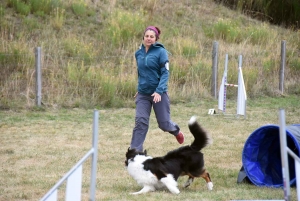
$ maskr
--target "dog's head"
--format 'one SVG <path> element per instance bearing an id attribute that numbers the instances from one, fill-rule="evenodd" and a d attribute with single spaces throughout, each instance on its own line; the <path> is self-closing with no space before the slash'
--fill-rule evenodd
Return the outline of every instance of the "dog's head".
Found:
<path id="1" fill-rule="evenodd" d="M 147 156 L 147 152 L 145 149 L 142 153 L 142 151 L 135 150 L 137 149 L 130 149 L 130 147 L 129 147 L 126 153 L 125 167 L 126 166 L 128 166 L 130 160 L 133 160 L 136 155 L 143 155 Z"/>

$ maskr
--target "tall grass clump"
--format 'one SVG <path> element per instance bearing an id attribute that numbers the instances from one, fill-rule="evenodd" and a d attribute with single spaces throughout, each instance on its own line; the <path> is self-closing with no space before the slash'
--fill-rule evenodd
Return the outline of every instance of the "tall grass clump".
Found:
<path id="1" fill-rule="evenodd" d="M 224 40 L 229 43 L 237 43 L 241 42 L 242 38 L 242 34 L 238 24 L 237 21 L 228 20 L 220 19 L 220 20 L 211 26 L 205 27 L 204 30 L 207 36 L 211 37 L 212 38 L 216 38 Z"/>
<path id="2" fill-rule="evenodd" d="M 80 16 L 81 17 L 85 15 L 86 15 L 87 11 L 87 7 L 86 9 L 87 6 L 85 2 L 81 0 L 82 1 L 77 2 L 73 2 L 71 6 L 73 12 L 76 16 Z"/>
<path id="3" fill-rule="evenodd" d="M 65 20 L 65 10 L 62 8 L 56 7 L 58 8 L 55 8 L 51 14 L 50 23 L 54 29 L 58 31 L 61 30 L 64 24 Z"/>
<path id="4" fill-rule="evenodd" d="M 142 39 L 142 31 L 146 27 L 144 19 L 145 17 L 141 11 L 135 12 L 131 12 L 120 10 L 114 10 L 109 20 L 107 32 L 107 34 L 112 42 L 113 46 L 119 48 L 123 46 L 127 45 L 135 39 L 139 38 Z"/>
<path id="5" fill-rule="evenodd" d="M 36 14 L 40 16 L 44 16 L 45 14 L 49 15 L 52 11 L 54 9 L 58 7 L 62 6 L 62 2 L 59 0 L 8 0 L 8 6 L 11 7 L 12 7 L 19 13 L 26 16 L 27 15 L 30 13 Z"/>
<path id="6" fill-rule="evenodd" d="M 297 58 L 292 58 L 289 65 L 291 69 L 291 70 L 296 71 L 300 71 L 300 58 L 299 57 Z"/>
<path id="7" fill-rule="evenodd" d="M 188 37 L 182 38 L 178 37 L 177 39 L 172 42 L 176 43 L 172 45 L 174 45 L 174 49 L 173 47 L 172 52 L 173 53 L 177 55 L 182 55 L 187 57 L 191 56 L 195 56 L 199 50 L 199 48 L 197 42 Z"/>
<path id="8" fill-rule="evenodd" d="M 175 57 L 171 56 L 169 59 L 173 62 L 170 63 L 170 75 L 169 88 L 169 92 L 172 96 L 172 102 L 176 102 L 184 100 L 190 100 L 194 98 L 205 97 L 207 96 L 207 87 L 210 83 L 211 79 L 211 65 L 200 59 L 194 56 L 188 57 L 183 56 L 179 56 Z"/>
<path id="9" fill-rule="evenodd" d="M 25 70 L 26 72 L 26 68 L 27 68 L 34 65 L 34 59 L 33 55 L 27 54 L 27 50 L 22 49 L 15 45 L 9 52 L 3 53 L 0 52 L 0 64 L 2 67 L 0 78 L 2 78 L 0 80 L 3 81 L 7 79 L 9 79 L 10 75 L 12 75 L 15 73 L 19 73 L 22 77 Z"/>
<path id="10" fill-rule="evenodd" d="M 8 6 L 13 7 L 16 11 L 18 13 L 22 15 L 23 15 L 27 16 L 30 12 L 30 5 L 29 5 L 22 1 L 18 0 L 9 0 L 8 5 Z"/>
<path id="11" fill-rule="evenodd" d="M 2 95 L 0 103 L 0 109 L 2 104 L 5 107 L 19 107 L 15 105 L 22 105 L 24 102 L 29 105 L 32 105 L 34 98 L 32 88 L 34 79 L 33 74 L 34 73 L 31 67 L 34 66 L 34 56 L 27 53 L 27 49 L 24 49 L 17 44 L 13 44 L 15 45 L 6 53 L 0 53 L 0 62 L 1 70 L 0 79 L 1 91 L 0 89 Z"/>
<path id="12" fill-rule="evenodd" d="M 0 6 L 0 17 L 2 18 L 5 14 L 5 9 L 1 4 Z"/>
<path id="13" fill-rule="evenodd" d="M 79 38 L 71 35 L 63 41 L 63 45 L 65 53 L 65 56 L 70 58 L 77 59 L 80 61 L 84 62 L 84 65 L 90 65 L 95 58 L 96 56 L 96 51 L 94 48 L 93 44 L 89 43 L 85 43 L 84 40 Z"/>
<path id="14" fill-rule="evenodd" d="M 213 38 L 217 38 L 225 41 L 229 43 L 239 43 L 244 41 L 248 41 L 252 44 L 255 45 L 259 44 L 260 45 L 265 45 L 268 41 L 269 43 L 270 38 L 274 38 L 271 34 L 269 27 L 267 27 L 263 24 L 264 25 L 251 25 L 245 28 L 241 24 L 240 20 L 226 20 L 220 19 L 219 21 L 215 23 L 211 26 L 206 26 L 204 27 L 204 31 L 207 37 Z"/>
<path id="15" fill-rule="evenodd" d="M 57 8 L 62 8 L 62 4 L 61 0 L 27 0 L 28 3 L 31 7 L 31 13 L 36 14 L 43 15 L 45 14 L 50 15 L 53 10 Z"/>
<path id="16" fill-rule="evenodd" d="M 263 45 L 267 44 L 270 38 L 271 38 L 270 34 L 271 35 L 269 28 L 265 26 L 251 26 L 245 30 L 244 33 L 245 35 L 249 37 L 250 41 L 251 44 L 256 45 L 256 44 Z"/>
<path id="17" fill-rule="evenodd" d="M 66 69 L 67 76 L 65 81 L 68 83 L 68 88 L 64 89 L 70 91 L 64 94 L 66 95 L 71 94 L 71 98 L 68 103 L 76 107 L 78 104 L 72 100 L 78 100 L 83 99 L 82 103 L 86 103 L 86 106 L 90 107 L 93 105 L 100 105 L 108 107 L 121 107 L 124 105 L 123 103 L 127 98 L 132 97 L 135 90 L 135 84 L 133 84 L 132 79 L 128 79 L 125 81 L 121 81 L 119 76 L 112 76 L 105 68 L 93 67 L 89 67 L 72 63 L 69 63 Z"/>

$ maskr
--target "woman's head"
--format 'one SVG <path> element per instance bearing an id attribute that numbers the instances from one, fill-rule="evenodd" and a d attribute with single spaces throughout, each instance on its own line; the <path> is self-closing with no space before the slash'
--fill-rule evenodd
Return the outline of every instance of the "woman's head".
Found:
<path id="1" fill-rule="evenodd" d="M 144 36 L 147 31 L 151 31 L 155 33 L 156 39 L 157 41 L 159 38 L 159 36 L 161 32 L 159 28 L 154 26 L 149 26 L 145 29 L 144 34 Z"/>
<path id="2" fill-rule="evenodd" d="M 144 34 L 144 38 L 143 36 L 144 41 L 147 37 L 151 38 L 155 37 L 155 41 L 157 41 L 159 38 L 161 32 L 159 28 L 154 26 L 149 26 L 145 29 Z"/>
<path id="3" fill-rule="evenodd" d="M 146 52 L 147 50 L 147 49 L 159 39 L 159 36 L 161 32 L 160 31 L 158 27 L 153 26 L 149 26 L 145 29 L 143 39 L 143 42 L 146 47 Z"/>

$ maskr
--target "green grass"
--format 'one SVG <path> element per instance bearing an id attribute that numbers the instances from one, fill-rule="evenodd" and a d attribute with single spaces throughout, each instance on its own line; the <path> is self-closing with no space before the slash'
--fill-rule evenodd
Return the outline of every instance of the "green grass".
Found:
<path id="1" fill-rule="evenodd" d="M 217 108 L 217 100 L 206 99 L 171 105 L 171 119 L 179 124 L 186 137 L 185 146 L 193 141 L 186 124 L 192 115 L 197 115 L 200 123 L 209 132 L 213 139 L 213 144 L 204 149 L 206 168 L 210 173 L 214 186 L 213 191 L 207 191 L 204 179 L 197 179 L 187 190 L 181 187 L 187 178 L 180 178 L 178 182 L 181 193 L 177 196 L 166 191 L 159 191 L 137 196 L 129 195 L 129 193 L 140 190 L 140 186 L 129 176 L 124 167 L 125 153 L 129 145 L 134 124 L 134 108 L 108 109 L 99 109 L 99 127 L 98 160 L 96 200 L 205 200 L 209 201 L 239 199 L 250 199 L 255 200 L 262 199 L 284 199 L 282 189 L 262 188 L 247 184 L 237 184 L 237 176 L 242 165 L 241 156 L 244 143 L 250 134 L 256 129 L 267 124 L 279 124 L 278 109 L 285 108 L 287 124 L 299 123 L 300 107 L 299 99 L 297 96 L 274 98 L 268 97 L 248 100 L 247 109 L 247 118 L 231 118 L 221 115 L 212 116 L 207 114 L 209 108 Z M 90 149 L 92 140 L 92 130 L 93 110 L 75 109 L 51 109 L 46 107 L 44 111 L 32 110 L 9 110 L 0 112 L 0 161 L 1 165 L 0 178 L 0 200 L 38 200 Z M 159 156 L 179 146 L 174 137 L 159 130 L 153 113 L 150 120 L 150 127 L 145 144 L 148 154 L 155 156 Z M 88 200 L 89 194 L 90 160 L 84 165 L 82 200 Z M 235 113 L 235 100 L 227 100 L 228 113 Z M 296 200 L 296 189 L 292 188 L 292 200 Z M 59 197 L 63 198 L 65 185 L 59 191 Z"/>

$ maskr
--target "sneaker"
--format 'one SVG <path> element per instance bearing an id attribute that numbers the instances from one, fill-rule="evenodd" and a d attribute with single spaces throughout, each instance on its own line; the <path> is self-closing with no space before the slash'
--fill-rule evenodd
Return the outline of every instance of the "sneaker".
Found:
<path id="1" fill-rule="evenodd" d="M 180 130 L 179 133 L 175 136 L 179 144 L 182 144 L 184 141 L 184 135 Z"/>

